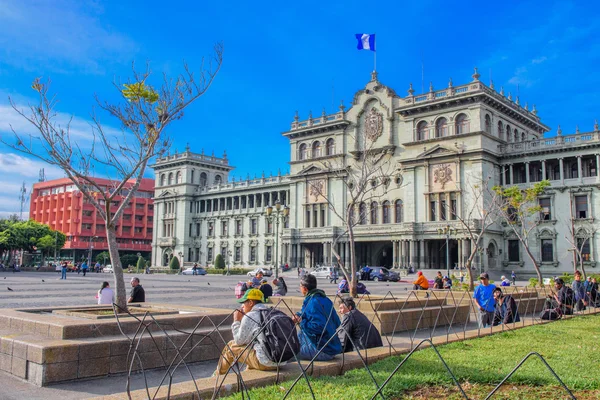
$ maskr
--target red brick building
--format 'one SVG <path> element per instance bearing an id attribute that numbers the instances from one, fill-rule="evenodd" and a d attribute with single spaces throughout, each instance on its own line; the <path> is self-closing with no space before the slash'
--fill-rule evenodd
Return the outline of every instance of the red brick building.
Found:
<path id="1" fill-rule="evenodd" d="M 70 179 L 64 178 L 34 184 L 31 196 L 30 207 L 30 218 L 47 225 L 64 233 L 67 237 L 66 243 L 60 254 L 61 258 L 71 258 L 75 260 L 86 258 L 91 251 L 94 255 L 107 250 L 106 229 L 105 222 L 97 212 L 94 206 L 87 201 Z M 117 234 L 120 253 L 140 253 L 148 257 L 152 247 L 154 179 L 143 179 L 140 186 L 121 216 L 117 229 Z M 110 180 L 97 178 L 93 180 L 108 191 L 117 184 Z M 118 196 L 114 198 L 112 210 L 116 211 L 123 197 Z"/>

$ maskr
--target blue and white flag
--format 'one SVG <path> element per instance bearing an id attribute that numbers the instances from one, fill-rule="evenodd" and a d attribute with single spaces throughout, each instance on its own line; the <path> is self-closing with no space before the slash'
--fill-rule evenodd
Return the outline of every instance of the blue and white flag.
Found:
<path id="1" fill-rule="evenodd" d="M 376 51 L 375 44 L 375 34 L 355 34 L 356 38 L 358 41 L 357 49 L 360 50 L 367 50 Z"/>

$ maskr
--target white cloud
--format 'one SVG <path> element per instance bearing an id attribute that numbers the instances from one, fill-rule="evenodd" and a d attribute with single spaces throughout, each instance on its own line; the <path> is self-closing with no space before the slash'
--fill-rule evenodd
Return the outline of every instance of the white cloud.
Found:
<path id="1" fill-rule="evenodd" d="M 102 10 L 98 3 L 95 7 L 90 7 L 90 2 L 81 2 L 73 0 L 36 1 L 0 0 L 0 58 L 5 63 L 25 69 L 35 70 L 42 66 L 46 69 L 61 72 L 76 71 L 95 74 L 104 72 L 105 64 L 128 62 L 137 51 L 137 46 L 132 39 L 102 22 Z"/>
<path id="2" fill-rule="evenodd" d="M 534 64 L 540 64 L 544 62 L 548 59 L 546 56 L 542 56 L 531 60 L 531 63 Z"/>

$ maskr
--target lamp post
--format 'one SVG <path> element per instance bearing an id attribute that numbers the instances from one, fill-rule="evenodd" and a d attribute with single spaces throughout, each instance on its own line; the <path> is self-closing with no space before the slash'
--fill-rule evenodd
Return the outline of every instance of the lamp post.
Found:
<path id="1" fill-rule="evenodd" d="M 275 207 L 268 205 L 266 211 L 266 217 L 269 222 L 271 222 L 274 220 L 276 226 L 275 233 L 275 278 L 278 279 L 278 272 L 279 264 L 278 266 L 279 246 L 279 228 L 280 220 L 288 217 L 290 208 L 284 204 L 283 208 L 281 203 L 278 199 L 275 203 Z"/>
<path id="2" fill-rule="evenodd" d="M 230 274 L 230 267 L 232 252 L 233 251 L 229 250 L 227 252 L 228 259 L 227 257 L 227 276 L 231 275 Z"/>
<path id="3" fill-rule="evenodd" d="M 90 237 L 89 246 L 88 263 L 88 267 L 91 263 L 92 254 L 93 248 L 93 241 L 99 237 L 97 236 L 92 236 L 94 237 Z"/>
<path id="4" fill-rule="evenodd" d="M 447 272 L 446 276 L 450 277 L 450 268 L 449 247 L 449 243 L 450 235 L 454 234 L 456 233 L 456 229 L 451 227 L 448 225 L 443 228 L 439 228 L 438 231 L 439 234 L 445 236 L 446 244 L 446 266 Z"/>

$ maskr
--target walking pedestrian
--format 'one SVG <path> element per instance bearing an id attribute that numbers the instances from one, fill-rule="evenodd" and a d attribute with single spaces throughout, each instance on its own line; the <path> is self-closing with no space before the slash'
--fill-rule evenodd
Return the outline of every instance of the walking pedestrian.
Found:
<path id="1" fill-rule="evenodd" d="M 516 274 L 514 270 L 511 273 L 511 278 L 513 286 L 517 285 L 516 284 Z"/>
<path id="2" fill-rule="evenodd" d="M 85 277 L 88 270 L 88 265 L 86 261 L 84 261 L 81 265 L 81 271 L 83 272 L 83 276 Z"/>
<path id="3" fill-rule="evenodd" d="M 65 279 L 66 281 L 67 277 L 66 275 L 67 273 L 67 262 L 65 261 L 63 261 L 61 268 L 61 278 L 59 279 Z"/>

